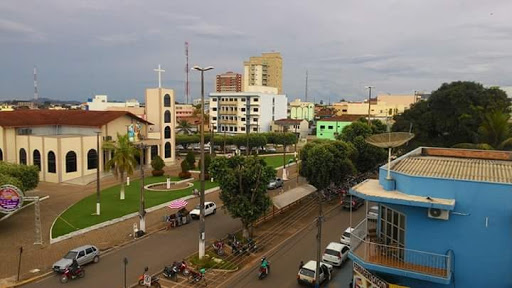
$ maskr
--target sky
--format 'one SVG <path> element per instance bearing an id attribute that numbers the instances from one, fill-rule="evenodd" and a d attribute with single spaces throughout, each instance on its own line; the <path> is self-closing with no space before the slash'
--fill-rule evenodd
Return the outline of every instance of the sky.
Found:
<path id="1" fill-rule="evenodd" d="M 189 41 L 189 65 L 214 66 L 215 70 L 205 72 L 205 88 L 208 93 L 213 91 L 215 75 L 229 71 L 243 73 L 243 62 L 264 52 L 279 51 L 283 58 L 283 90 L 289 99 L 304 98 L 306 69 L 309 75 L 308 98 L 318 101 L 361 100 L 368 96 L 366 86 L 374 86 L 373 93 L 411 94 L 415 91 L 429 92 L 437 89 L 442 83 L 461 80 L 476 81 L 486 85 L 512 86 L 512 22 L 509 15 L 512 10 L 512 1 L 508 0 L 324 0 L 320 1 L 282 0 L 239 1 L 234 0 L 200 1 L 144 0 L 1 0 L 0 5 L 0 99 L 33 99 L 33 67 L 37 66 L 39 96 L 55 99 L 84 101 L 96 94 L 107 94 L 110 100 L 144 99 L 144 89 L 158 86 L 157 74 L 153 71 L 160 63 L 166 72 L 162 74 L 162 86 L 174 89 L 177 101 L 184 101 L 185 73 L 184 41 Z M 191 98 L 200 97 L 200 74 L 192 70 L 189 75 Z"/>

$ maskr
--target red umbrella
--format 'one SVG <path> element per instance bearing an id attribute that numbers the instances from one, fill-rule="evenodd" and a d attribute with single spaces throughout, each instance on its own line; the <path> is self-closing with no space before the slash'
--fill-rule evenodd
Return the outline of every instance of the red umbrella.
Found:
<path id="1" fill-rule="evenodd" d="M 188 203 L 187 201 L 180 199 L 176 199 L 178 200 L 173 200 L 167 207 L 171 208 L 172 209 L 179 209 L 185 207 Z"/>

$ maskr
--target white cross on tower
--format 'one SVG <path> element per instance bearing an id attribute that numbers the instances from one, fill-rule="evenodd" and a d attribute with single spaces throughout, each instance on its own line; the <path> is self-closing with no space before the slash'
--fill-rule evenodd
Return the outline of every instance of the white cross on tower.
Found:
<path id="1" fill-rule="evenodd" d="M 165 70 L 161 69 L 161 65 L 159 64 L 157 69 L 154 69 L 154 71 L 158 73 L 158 88 L 161 88 L 161 73 L 165 72 Z"/>

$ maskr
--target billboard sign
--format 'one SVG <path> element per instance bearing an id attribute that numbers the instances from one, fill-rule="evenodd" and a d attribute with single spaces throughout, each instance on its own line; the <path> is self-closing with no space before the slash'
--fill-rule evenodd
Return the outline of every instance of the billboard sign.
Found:
<path id="1" fill-rule="evenodd" d="M 22 207 L 23 203 L 23 197 L 24 197 L 23 193 L 20 189 L 15 186 L 11 185 L 4 185 L 0 187 L 0 212 L 5 213 L 11 213 L 17 210 Z"/>

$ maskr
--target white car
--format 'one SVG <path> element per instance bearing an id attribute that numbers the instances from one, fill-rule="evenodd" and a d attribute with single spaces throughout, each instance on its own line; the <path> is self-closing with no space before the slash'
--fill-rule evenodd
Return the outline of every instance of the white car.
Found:
<path id="1" fill-rule="evenodd" d="M 341 266 L 345 260 L 346 261 L 348 257 L 348 255 L 350 248 L 346 245 L 335 242 L 330 242 L 324 251 L 324 253 L 322 257 L 322 261 L 329 263 L 335 266 L 341 267 Z"/>
<path id="2" fill-rule="evenodd" d="M 56 262 L 52 265 L 52 269 L 56 272 L 61 273 L 65 271 L 72 263 L 75 258 L 80 266 L 81 266 L 91 262 L 95 263 L 99 262 L 99 250 L 96 246 L 90 245 L 85 245 L 71 250 L 61 259 Z"/>
<path id="3" fill-rule="evenodd" d="M 344 244 L 348 246 L 350 246 L 350 236 L 352 232 L 354 229 L 350 227 L 345 230 L 340 238 L 340 243 Z"/>
<path id="4" fill-rule="evenodd" d="M 297 276 L 297 280 L 299 284 L 313 285 L 317 282 L 316 271 L 316 261 L 310 260 L 300 268 Z M 331 280 L 332 271 L 334 266 L 324 262 L 320 262 L 320 271 L 318 279 L 320 285 L 322 282 Z"/>
<path id="5" fill-rule="evenodd" d="M 379 206 L 371 206 L 369 209 L 367 217 L 368 220 L 372 221 L 376 221 L 378 220 L 379 210 Z"/>
<path id="6" fill-rule="evenodd" d="M 205 202 L 205 216 L 212 215 L 210 214 L 215 214 L 217 208 L 215 203 L 213 202 Z M 200 217 L 200 205 L 197 205 L 190 213 L 192 219 L 199 219 Z"/>

